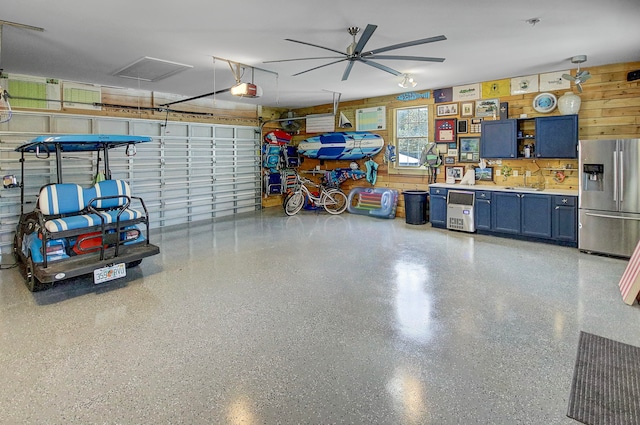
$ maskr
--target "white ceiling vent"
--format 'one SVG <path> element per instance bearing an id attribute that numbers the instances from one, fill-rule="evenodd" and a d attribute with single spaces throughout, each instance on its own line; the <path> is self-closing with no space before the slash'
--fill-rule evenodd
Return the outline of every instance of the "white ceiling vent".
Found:
<path id="1" fill-rule="evenodd" d="M 126 78 L 152 82 L 160 80 L 188 69 L 193 68 L 193 66 L 149 57 L 144 57 L 136 61 L 115 72 L 113 75 Z"/>

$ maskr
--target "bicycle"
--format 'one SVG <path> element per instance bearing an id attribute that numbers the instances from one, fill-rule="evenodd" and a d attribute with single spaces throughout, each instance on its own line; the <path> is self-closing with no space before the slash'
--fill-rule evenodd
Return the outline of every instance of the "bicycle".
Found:
<path id="1" fill-rule="evenodd" d="M 285 213 L 289 216 L 296 215 L 303 207 L 307 198 L 315 205 L 319 207 L 323 207 L 328 213 L 336 215 L 345 211 L 347 207 L 347 197 L 340 189 L 334 188 L 327 188 L 326 185 L 319 185 L 306 178 L 296 175 L 297 181 L 296 189 L 285 198 L 283 205 Z M 311 192 L 306 185 L 310 185 L 320 188 L 320 193 Z"/>

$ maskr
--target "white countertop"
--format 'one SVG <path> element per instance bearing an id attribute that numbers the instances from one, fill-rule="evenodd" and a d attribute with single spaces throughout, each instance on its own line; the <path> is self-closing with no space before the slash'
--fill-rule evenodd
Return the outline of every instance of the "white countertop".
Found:
<path id="1" fill-rule="evenodd" d="M 429 187 L 464 190 L 478 190 L 497 191 L 520 192 L 554 195 L 567 196 L 578 196 L 578 191 L 570 189 L 546 189 L 542 191 L 538 191 L 510 186 L 488 185 L 483 184 L 481 185 L 467 185 L 457 184 L 437 183 L 429 184 Z"/>

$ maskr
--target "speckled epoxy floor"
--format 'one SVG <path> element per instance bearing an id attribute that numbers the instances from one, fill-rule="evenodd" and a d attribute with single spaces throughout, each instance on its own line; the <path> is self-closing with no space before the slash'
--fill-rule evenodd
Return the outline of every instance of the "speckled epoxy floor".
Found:
<path id="1" fill-rule="evenodd" d="M 640 346 L 640 307 L 624 305 L 616 287 L 627 261 L 578 253 L 576 249 L 433 229 L 428 225 L 407 225 L 403 219 L 383 220 L 347 214 L 339 216 L 306 212 L 287 218 L 278 208 L 218 221 L 165 230 L 154 236 L 162 254 L 147 259 L 122 280 L 95 287 L 89 279 L 79 279 L 33 295 L 27 290 L 16 269 L 0 271 L 0 423 L 86 424 L 90 423 L 133 424 L 569 424 L 577 423 L 565 416 L 580 330 Z"/>

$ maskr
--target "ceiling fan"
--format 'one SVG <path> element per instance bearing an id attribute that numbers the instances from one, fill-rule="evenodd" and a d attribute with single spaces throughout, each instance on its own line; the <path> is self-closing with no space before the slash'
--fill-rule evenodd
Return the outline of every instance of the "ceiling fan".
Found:
<path id="1" fill-rule="evenodd" d="M 575 77 L 569 74 L 563 74 L 562 78 L 574 82 L 579 92 L 582 93 L 583 91 L 581 84 L 590 78 L 591 78 L 591 74 L 586 70 L 580 71 L 580 64 L 586 62 L 588 56 L 584 55 L 579 55 L 571 58 L 571 62 L 578 64 L 578 65 Z"/>
<path id="2" fill-rule="evenodd" d="M 403 73 L 374 61 L 377 60 L 408 60 L 432 62 L 442 62 L 446 59 L 433 57 L 411 56 L 380 55 L 380 53 L 402 48 L 440 41 L 447 40 L 444 35 L 406 42 L 366 51 L 363 49 L 377 28 L 377 25 L 368 24 L 357 42 L 356 41 L 356 36 L 360 31 L 360 27 L 349 27 L 347 30 L 353 39 L 352 43 L 346 48 L 346 53 L 335 49 L 297 40 L 289 39 L 285 40 L 315 47 L 337 53 L 342 56 L 312 57 L 267 61 L 262 63 L 269 63 L 321 59 L 339 59 L 329 63 L 311 68 L 292 75 L 295 76 L 344 61 L 348 61 L 347 66 L 342 77 L 342 81 L 347 80 L 355 62 L 359 62 L 392 74 L 396 76 L 404 75 Z"/>

